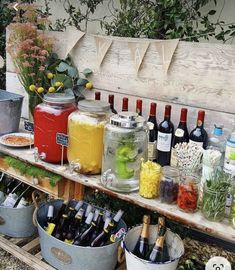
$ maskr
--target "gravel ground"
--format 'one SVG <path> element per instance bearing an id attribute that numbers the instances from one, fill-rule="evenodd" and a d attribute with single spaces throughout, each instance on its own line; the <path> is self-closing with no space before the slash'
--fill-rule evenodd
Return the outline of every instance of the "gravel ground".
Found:
<path id="1" fill-rule="evenodd" d="M 0 250 L 0 270 L 32 270 L 34 269 L 30 267 L 25 264 L 10 254 L 5 251 L 1 249 Z"/>
<path id="2" fill-rule="evenodd" d="M 235 261 L 235 253 L 226 251 L 222 248 L 214 245 L 210 245 L 194 240 L 187 238 L 188 239 L 184 239 L 185 249 L 185 256 L 181 259 L 181 263 L 182 262 L 186 259 L 191 257 L 192 255 L 196 255 L 200 261 L 207 261 L 210 257 L 215 256 L 222 256 L 227 258 L 231 263 Z M 10 254 L 5 251 L 1 249 L 0 250 L 0 270 L 32 270 L 34 269 L 30 267 L 25 264 Z"/>

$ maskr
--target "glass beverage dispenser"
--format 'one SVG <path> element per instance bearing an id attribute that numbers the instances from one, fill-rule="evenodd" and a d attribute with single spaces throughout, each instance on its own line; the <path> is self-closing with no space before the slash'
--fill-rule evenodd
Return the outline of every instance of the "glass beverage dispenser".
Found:
<path id="1" fill-rule="evenodd" d="M 110 122 L 105 128 L 104 143 L 104 152 L 103 157 L 101 181 L 104 186 L 112 190 L 122 192 L 129 192 L 138 190 L 139 186 L 139 179 L 141 159 L 146 160 L 147 158 L 147 153 L 148 139 L 145 119 L 136 113 L 128 112 L 120 112 L 120 113 L 111 117 Z"/>

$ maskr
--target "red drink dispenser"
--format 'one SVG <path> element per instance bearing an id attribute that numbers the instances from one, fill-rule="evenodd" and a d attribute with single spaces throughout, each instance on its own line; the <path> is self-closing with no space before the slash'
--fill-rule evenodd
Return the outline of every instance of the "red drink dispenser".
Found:
<path id="1" fill-rule="evenodd" d="M 61 159 L 62 146 L 56 143 L 56 133 L 62 133 L 67 134 L 68 117 L 71 113 L 77 109 L 75 104 L 75 100 L 73 96 L 67 95 L 63 93 L 55 93 L 51 94 L 44 95 L 43 103 L 37 105 L 34 111 L 34 146 L 38 148 L 39 156 L 44 156 L 43 160 L 47 162 L 54 163 L 60 163 Z M 65 148 L 64 155 L 64 161 L 67 162 L 67 152 Z"/>

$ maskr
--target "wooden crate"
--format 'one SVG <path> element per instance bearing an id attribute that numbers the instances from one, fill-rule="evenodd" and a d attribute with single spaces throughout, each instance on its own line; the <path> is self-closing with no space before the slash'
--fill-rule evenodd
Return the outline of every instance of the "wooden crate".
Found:
<path id="1" fill-rule="evenodd" d="M 4 158 L 0 158 L 0 171 L 4 172 L 9 175 L 23 182 L 51 195 L 57 198 L 63 198 L 68 199 L 72 198 L 76 199 L 80 199 L 83 197 L 84 193 L 84 186 L 67 179 L 63 177 L 62 178 L 56 185 L 57 186 L 53 187 L 50 184 L 49 178 L 36 178 L 31 176 L 23 175 L 17 170 L 13 168 L 8 166 L 4 161 Z"/>

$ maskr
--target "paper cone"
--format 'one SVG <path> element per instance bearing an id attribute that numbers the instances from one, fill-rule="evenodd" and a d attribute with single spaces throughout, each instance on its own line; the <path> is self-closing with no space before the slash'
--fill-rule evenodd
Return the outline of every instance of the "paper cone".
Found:
<path id="1" fill-rule="evenodd" d="M 142 63 L 144 57 L 149 46 L 150 42 L 128 42 L 128 46 L 131 52 L 131 56 L 134 64 L 134 67 L 136 71 L 137 74 Z"/>
<path id="2" fill-rule="evenodd" d="M 162 65 L 164 73 L 167 74 L 167 72 L 171 63 L 173 55 L 176 49 L 179 42 L 179 39 L 173 39 L 169 40 L 164 40 L 155 42 L 155 46 L 162 60 Z"/>
<path id="3" fill-rule="evenodd" d="M 96 49 L 97 55 L 97 59 L 98 69 L 102 63 L 104 58 L 108 51 L 112 43 L 112 39 L 100 36 L 95 36 Z"/>
<path id="4" fill-rule="evenodd" d="M 66 58 L 75 46 L 79 41 L 85 34 L 84 32 L 77 30 L 69 30 L 66 35 L 67 37 L 67 46 L 65 54 L 65 58 Z"/>

